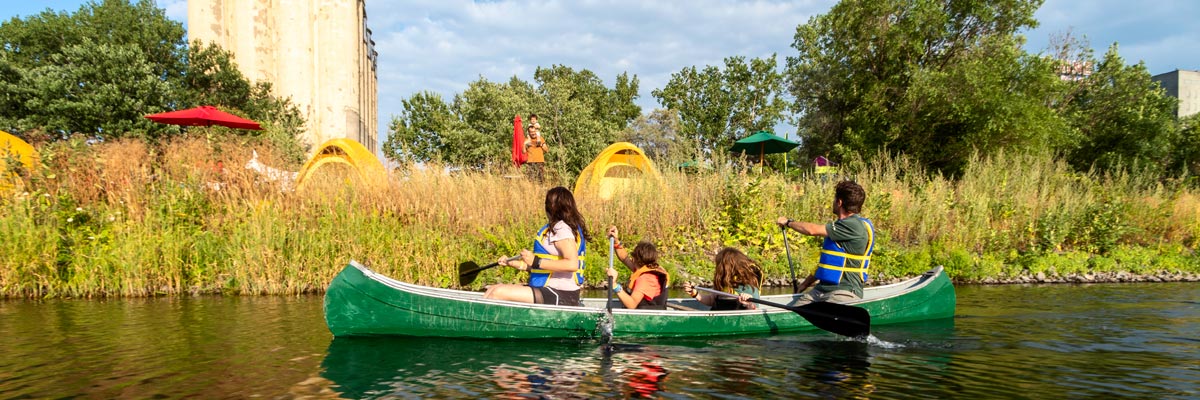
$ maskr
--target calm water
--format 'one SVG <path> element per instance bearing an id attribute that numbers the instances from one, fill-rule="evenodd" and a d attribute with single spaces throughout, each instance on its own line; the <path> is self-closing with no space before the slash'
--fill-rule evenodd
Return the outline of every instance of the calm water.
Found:
<path id="1" fill-rule="evenodd" d="M 608 348 L 591 343 L 477 341 L 406 338 L 333 340 L 324 325 L 320 297 L 278 298 L 201 298 L 89 301 L 0 301 L 0 398 L 177 398 L 317 397 L 324 398 L 476 398 L 519 397 L 582 398 L 647 396 L 669 398 L 1111 398 L 1200 398 L 1200 283 L 959 287 L 957 318 L 930 323 L 875 327 L 874 338 L 865 342 L 846 341 L 826 332 L 726 339 L 622 342 Z"/>

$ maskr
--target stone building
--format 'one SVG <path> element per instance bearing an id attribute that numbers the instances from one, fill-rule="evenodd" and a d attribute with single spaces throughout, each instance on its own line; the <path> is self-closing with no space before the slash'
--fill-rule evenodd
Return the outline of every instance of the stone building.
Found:
<path id="1" fill-rule="evenodd" d="M 330 139 L 347 138 L 356 140 L 373 153 L 377 151 L 377 54 L 368 26 L 364 0 L 188 0 L 188 40 L 216 44 L 232 53 L 241 71 L 250 81 L 270 81 L 276 96 L 290 98 L 299 107 L 307 122 L 307 131 L 300 136 L 313 149 Z"/>
<path id="2" fill-rule="evenodd" d="M 1178 99 L 1177 117 L 1180 118 L 1186 117 L 1200 112 L 1200 71 L 1180 70 L 1173 71 L 1153 76 L 1152 79 L 1160 84 L 1166 91 L 1168 95 Z"/>

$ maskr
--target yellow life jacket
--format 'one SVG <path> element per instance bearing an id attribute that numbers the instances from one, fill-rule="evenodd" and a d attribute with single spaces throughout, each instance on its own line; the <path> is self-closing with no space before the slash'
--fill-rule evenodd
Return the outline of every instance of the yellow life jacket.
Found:
<path id="1" fill-rule="evenodd" d="M 534 239 L 533 250 L 534 257 L 555 260 L 561 259 L 562 257 L 550 254 L 547 248 L 542 245 L 541 240 L 549 229 L 551 225 L 547 224 L 540 229 Z M 583 232 L 580 230 L 576 233 L 575 238 L 578 248 L 578 258 L 579 266 L 575 273 L 577 284 L 582 285 L 584 282 L 584 256 L 586 249 L 586 243 L 583 239 Z M 549 270 L 538 268 L 531 268 L 529 286 L 534 287 L 543 287 L 553 272 Z"/>

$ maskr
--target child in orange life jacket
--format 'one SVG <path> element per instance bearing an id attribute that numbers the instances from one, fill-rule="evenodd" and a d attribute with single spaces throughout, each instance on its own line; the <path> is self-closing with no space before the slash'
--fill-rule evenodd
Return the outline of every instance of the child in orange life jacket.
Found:
<path id="1" fill-rule="evenodd" d="M 614 250 L 618 259 L 633 272 L 629 280 L 630 286 L 628 291 L 624 290 L 619 283 L 612 289 L 617 297 L 626 308 L 633 309 L 666 309 L 669 283 L 669 273 L 657 263 L 659 255 L 656 246 L 648 241 L 642 241 L 638 243 L 631 253 L 623 247 L 618 237 L 618 229 L 612 225 L 608 230 L 608 236 L 614 239 Z M 615 281 L 619 273 L 613 268 L 609 268 L 606 273 Z"/>
<path id="2" fill-rule="evenodd" d="M 735 299 L 723 296 L 716 296 L 704 293 L 698 293 L 690 282 L 683 284 L 685 292 L 703 304 L 709 305 L 713 311 L 757 309 L 755 304 L 748 302 L 748 298 L 759 298 L 761 285 L 764 276 L 760 267 L 744 253 L 732 247 L 726 247 L 717 253 L 714 259 L 715 263 L 713 285 L 715 290 L 734 294 L 739 297 Z"/>

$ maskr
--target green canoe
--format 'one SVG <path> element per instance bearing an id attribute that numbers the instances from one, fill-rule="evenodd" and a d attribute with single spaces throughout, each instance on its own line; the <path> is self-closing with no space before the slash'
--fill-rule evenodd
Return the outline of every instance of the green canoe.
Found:
<path id="1" fill-rule="evenodd" d="M 387 336 L 391 335 L 433 337 L 526 339 L 583 339 L 600 337 L 600 323 L 605 315 L 605 298 L 585 298 L 583 307 L 530 304 L 484 299 L 482 292 L 433 288 L 401 282 L 376 273 L 352 260 L 333 280 L 327 290 L 324 301 L 325 321 L 334 336 Z M 688 337 L 756 334 L 818 330 L 813 325 L 792 311 L 762 305 L 756 310 L 730 311 L 708 311 L 707 307 L 690 298 L 670 299 L 668 310 L 625 310 L 614 299 L 612 334 L 615 338 Z M 955 289 L 941 267 L 935 267 L 918 277 L 896 284 L 866 288 L 864 300 L 852 304 L 870 311 L 872 326 L 953 317 L 956 303 Z M 763 300 L 784 304 L 791 302 L 795 294 L 763 296 Z"/>

